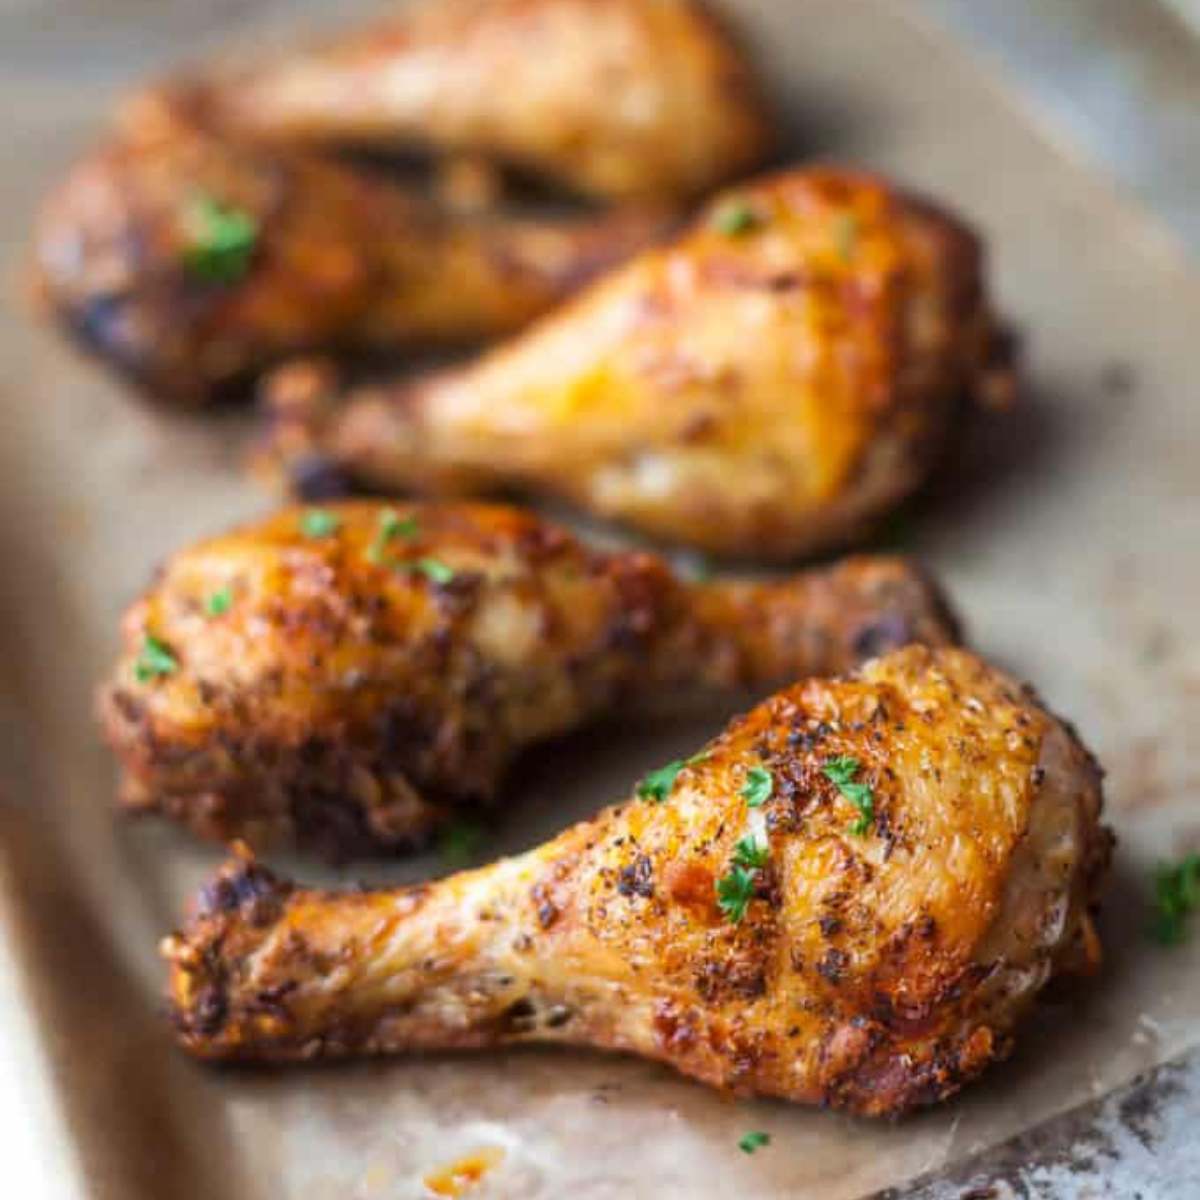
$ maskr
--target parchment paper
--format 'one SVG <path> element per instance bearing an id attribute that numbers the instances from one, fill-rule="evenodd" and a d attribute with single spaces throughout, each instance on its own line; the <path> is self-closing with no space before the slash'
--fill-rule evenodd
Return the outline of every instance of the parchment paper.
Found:
<path id="1" fill-rule="evenodd" d="M 895 0 L 746 0 L 734 4 L 781 99 L 794 151 L 878 165 L 955 203 L 989 235 L 1001 303 L 1026 334 L 1027 404 L 1007 421 L 986 423 L 963 448 L 952 480 L 916 513 L 909 545 L 931 559 L 965 614 L 976 646 L 1037 685 L 1052 704 L 1073 718 L 1109 770 L 1109 814 L 1122 838 L 1103 929 L 1110 956 L 1100 979 L 1039 1009 L 1015 1058 L 948 1105 L 893 1126 L 778 1105 L 735 1102 L 640 1062 L 571 1052 L 536 1051 L 272 1072 L 206 1070 L 176 1053 L 161 1014 L 157 941 L 217 854 L 165 826 L 113 822 L 113 768 L 91 721 L 91 691 L 115 652 L 118 613 L 170 549 L 268 507 L 236 463 L 245 420 L 236 414 L 182 420 L 157 413 L 30 318 L 15 289 L 35 201 L 102 125 L 114 94 L 169 62 L 267 29 L 293 36 L 303 5 L 4 0 L 0 7 L 0 253 L 8 287 L 0 336 L 0 750 L 5 1027 L 22 1035 L 20 1059 L 56 1193 L 110 1200 L 420 1197 L 425 1173 L 467 1152 L 498 1147 L 503 1156 L 470 1197 L 856 1197 L 952 1161 L 1093 1095 L 1200 1039 L 1200 944 L 1164 951 L 1144 937 L 1146 876 L 1155 858 L 1200 844 L 1196 721 L 1200 713 L 1200 641 L 1196 636 L 1200 533 L 1200 281 L 1166 236 L 1133 205 L 1041 137 L 995 78 Z M 512 782 L 512 812 L 488 852 L 524 847 L 625 792 L 643 770 L 696 746 L 714 720 L 609 728 L 535 756 Z M 345 878 L 412 879 L 438 869 L 432 859 L 343 873 Z M 748 1158 L 735 1145 L 746 1129 L 768 1130 L 772 1144 Z M 330 878 L 309 863 L 280 862 L 306 879 Z M 360 3 L 323 16 L 346 21 Z"/>

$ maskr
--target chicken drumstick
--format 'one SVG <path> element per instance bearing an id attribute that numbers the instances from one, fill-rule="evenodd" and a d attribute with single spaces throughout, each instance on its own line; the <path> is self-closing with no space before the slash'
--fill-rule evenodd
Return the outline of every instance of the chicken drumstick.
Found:
<path id="1" fill-rule="evenodd" d="M 294 50 L 214 80 L 213 99 L 223 125 L 255 138 L 300 143 L 346 142 L 391 148 L 415 145 L 453 154 L 481 155 L 524 168 L 582 193 L 611 198 L 650 197 L 667 200 L 690 197 L 760 165 L 771 139 L 765 109 L 746 59 L 727 32 L 697 0 L 432 0 L 306 50 Z"/>
<path id="2" fill-rule="evenodd" d="M 289 354 L 383 350 L 462 343 L 515 331 L 578 288 L 586 279 L 651 243 L 667 228 L 664 213 L 632 208 L 552 220 L 491 213 L 469 215 L 435 204 L 416 190 L 311 154 L 248 144 L 213 123 L 203 98 L 183 87 L 146 92 L 126 105 L 117 134 L 76 165 L 43 207 L 34 241 L 35 284 L 41 299 L 83 343 L 159 397 L 195 406 Z"/>
<path id="3" fill-rule="evenodd" d="M 511 488 L 554 496 L 657 537 L 732 555 L 788 557 L 851 540 L 923 482 L 944 447 L 960 398 L 990 382 L 994 341 L 979 244 L 959 223 L 873 177 L 823 167 L 784 173 L 725 193 L 676 242 L 645 252 L 472 366 L 339 398 L 318 373 L 308 386 L 291 370 L 266 388 L 275 423 L 268 460 L 304 480 L 318 460 L 371 489 L 477 494 Z"/>
<path id="4" fill-rule="evenodd" d="M 516 752 L 644 696 L 701 688 L 767 687 L 808 673 L 843 670 L 865 657 L 910 641 L 947 642 L 955 626 L 933 585 L 903 559 L 861 558 L 778 581 L 685 583 L 652 554 L 592 552 L 565 531 L 519 509 L 465 504 L 388 506 L 360 501 L 318 510 L 293 510 L 180 553 L 125 618 L 123 654 L 100 701 L 107 733 L 124 768 L 123 803 L 133 810 L 162 810 L 206 836 L 262 843 L 289 837 L 338 855 L 403 847 L 452 815 L 454 802 L 488 800 Z"/>
<path id="5" fill-rule="evenodd" d="M 164 943 L 175 1019 L 184 1047 L 206 1058 L 274 1061 L 543 1041 L 623 1050 L 657 1060 L 712 1085 L 881 1116 L 943 1099 L 1007 1052 L 1018 1020 L 1051 976 L 1094 963 L 1099 949 L 1088 916 L 1109 850 L 1097 766 L 1071 731 L 1017 684 L 964 651 L 914 646 L 873 661 L 847 679 L 802 682 L 763 704 L 653 786 L 526 854 L 423 886 L 339 894 L 292 887 L 250 861 L 233 862 L 205 889 L 190 924 Z"/>

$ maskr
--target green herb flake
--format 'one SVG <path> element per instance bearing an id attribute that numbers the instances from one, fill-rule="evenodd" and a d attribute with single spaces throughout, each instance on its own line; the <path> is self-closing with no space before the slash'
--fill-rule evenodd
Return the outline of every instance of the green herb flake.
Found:
<path id="1" fill-rule="evenodd" d="M 457 822 L 446 827 L 442 832 L 437 843 L 438 854 L 446 866 L 452 869 L 459 869 L 469 865 L 481 849 L 484 839 L 484 830 L 478 825 L 468 822 Z"/>
<path id="2" fill-rule="evenodd" d="M 738 924 L 744 917 L 755 888 L 756 871 L 734 864 L 726 874 L 716 881 L 715 888 L 718 907 L 731 923 Z"/>
<path id="3" fill-rule="evenodd" d="M 421 558 L 410 564 L 405 564 L 407 569 L 424 576 L 434 583 L 440 585 L 447 584 L 455 578 L 455 572 L 453 568 L 440 560 L 433 558 Z"/>
<path id="4" fill-rule="evenodd" d="M 390 542 L 400 539 L 412 540 L 420 536 L 420 528 L 416 516 L 401 517 L 396 510 L 389 508 L 380 514 L 378 531 L 367 551 L 367 556 L 370 561 L 378 564 L 383 562 L 385 553 Z"/>
<path id="5" fill-rule="evenodd" d="M 204 601 L 204 612 L 211 617 L 220 616 L 228 612 L 232 605 L 233 597 L 231 588 L 227 586 L 210 594 Z"/>
<path id="6" fill-rule="evenodd" d="M 750 870 L 759 870 L 765 867 L 769 858 L 769 847 L 752 836 L 745 836 L 734 845 L 733 861 L 735 865 Z"/>
<path id="7" fill-rule="evenodd" d="M 859 810 L 859 815 L 849 828 L 852 835 L 861 836 L 867 833 L 874 821 L 874 794 L 869 784 L 855 780 L 861 765 L 858 760 L 850 756 L 839 756 L 826 761 L 822 769 L 825 776 L 833 782 L 841 794 Z"/>
<path id="8" fill-rule="evenodd" d="M 741 1151 L 747 1154 L 753 1154 L 757 1149 L 767 1146 L 771 1140 L 770 1135 L 762 1131 L 749 1131 L 739 1139 L 738 1146 Z"/>
<path id="9" fill-rule="evenodd" d="M 146 634 L 140 651 L 134 665 L 134 674 L 138 682 L 146 683 L 157 677 L 169 675 L 178 669 L 179 663 L 175 656 L 165 643 L 151 635 Z"/>
<path id="10" fill-rule="evenodd" d="M 856 215 L 852 213 L 843 213 L 838 215 L 834 228 L 834 237 L 838 252 L 844 261 L 851 261 L 857 246 L 860 230 L 859 221 Z"/>
<path id="11" fill-rule="evenodd" d="M 341 521 L 337 514 L 321 509 L 309 509 L 301 517 L 300 526 L 303 533 L 307 537 L 317 539 L 329 537 L 337 532 L 341 525 Z"/>
<path id="12" fill-rule="evenodd" d="M 720 233 L 729 237 L 737 237 L 752 231 L 761 224 L 761 217 L 749 203 L 741 199 L 734 199 L 723 204 L 712 215 L 712 225 Z"/>
<path id="13" fill-rule="evenodd" d="M 248 213 L 235 207 L 221 203 L 211 196 L 201 195 L 195 198 L 185 214 L 185 225 L 190 239 L 184 254 L 185 264 L 190 272 L 206 281 L 227 284 L 234 283 L 245 277 L 258 239 L 259 229 L 257 221 Z"/>
<path id="14" fill-rule="evenodd" d="M 669 763 L 664 766 L 651 771 L 637 784 L 636 793 L 639 798 L 651 800 L 658 804 L 669 796 L 674 787 L 677 777 L 688 764 L 688 760 L 681 759 Z"/>
<path id="15" fill-rule="evenodd" d="M 686 768 L 704 762 L 709 756 L 708 751 L 702 751 L 686 759 L 676 760 L 649 772 L 636 786 L 636 795 L 642 799 L 648 799 L 658 803 L 666 799 L 672 791 L 678 775 Z"/>
<path id="16" fill-rule="evenodd" d="M 1200 854 L 1190 854 L 1174 864 L 1162 864 L 1156 869 L 1154 877 L 1154 919 L 1151 932 L 1157 941 L 1164 945 L 1178 945 L 1187 938 L 1187 917 L 1200 906 Z"/>
<path id="17" fill-rule="evenodd" d="M 748 807 L 755 808 L 761 807 L 771 796 L 773 791 L 773 777 L 770 771 L 760 767 L 754 767 L 747 772 L 746 779 L 740 793 Z"/>
<path id="18" fill-rule="evenodd" d="M 850 756 L 837 756 L 826 761 L 822 769 L 826 777 L 840 787 L 853 781 L 860 768 L 860 764 L 858 760 Z"/>

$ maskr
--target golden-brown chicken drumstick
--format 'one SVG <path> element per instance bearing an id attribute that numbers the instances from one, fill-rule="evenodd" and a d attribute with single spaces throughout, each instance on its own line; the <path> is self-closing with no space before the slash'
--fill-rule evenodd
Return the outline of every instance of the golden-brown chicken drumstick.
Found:
<path id="1" fill-rule="evenodd" d="M 170 89 L 143 94 L 126 107 L 119 133 L 75 167 L 42 211 L 35 241 L 35 283 L 42 299 L 83 342 L 153 392 L 183 403 L 203 403 L 224 386 L 295 352 L 366 350 L 466 342 L 516 330 L 579 287 L 585 279 L 656 239 L 666 226 L 663 214 L 634 209 L 552 220 L 454 212 L 388 180 L 309 155 L 251 147 L 201 119 L 194 94 Z"/>
<path id="2" fill-rule="evenodd" d="M 644 253 L 473 366 L 340 400 L 322 384 L 306 387 L 302 371 L 285 371 L 267 391 L 275 423 L 267 456 L 305 474 L 318 461 L 373 489 L 462 493 L 511 488 L 556 496 L 650 534 L 720 553 L 785 557 L 848 541 L 922 483 L 945 441 L 959 399 L 988 381 L 993 338 L 978 243 L 960 224 L 875 178 L 839 169 L 793 170 L 725 193 L 676 242 Z"/>
<path id="3" fill-rule="evenodd" d="M 943 1099 L 1009 1050 L 1015 1024 L 1051 975 L 1094 963 L 1099 949 L 1089 918 L 1111 839 L 1100 823 L 1100 772 L 1070 729 L 1041 707 L 1032 693 L 964 651 L 911 647 L 873 661 L 848 679 L 802 682 L 763 704 L 654 786 L 524 855 L 418 887 L 339 894 L 291 887 L 250 861 L 232 863 L 205 890 L 190 924 L 162 947 L 170 963 L 170 997 L 183 1045 L 201 1057 L 269 1061 L 541 1041 L 619 1049 L 659 1060 L 711 1085 L 882 1116 Z"/>
<path id="4" fill-rule="evenodd" d="M 101 699 L 104 724 L 124 769 L 123 802 L 128 808 L 161 810 L 206 836 L 263 843 L 288 837 L 335 855 L 402 848 L 454 814 L 454 802 L 487 801 L 517 751 L 641 698 L 681 689 L 759 687 L 813 672 L 837 671 L 883 649 L 913 641 L 946 642 L 954 637 L 954 624 L 933 586 L 903 559 L 862 558 L 779 581 L 685 583 L 653 555 L 592 552 L 567 532 L 517 509 L 461 504 L 398 507 L 361 502 L 320 509 L 296 509 L 182 552 L 125 617 L 123 654 Z"/>
<path id="5" fill-rule="evenodd" d="M 727 33 L 696 0 L 428 0 L 373 25 L 302 52 L 291 52 L 214 80 L 212 103 L 223 124 L 260 139 L 426 147 L 443 152 L 479 154 L 528 169 L 579 191 L 600 196 L 673 198 L 693 196 L 759 165 L 769 147 L 769 122 L 746 61 Z"/>

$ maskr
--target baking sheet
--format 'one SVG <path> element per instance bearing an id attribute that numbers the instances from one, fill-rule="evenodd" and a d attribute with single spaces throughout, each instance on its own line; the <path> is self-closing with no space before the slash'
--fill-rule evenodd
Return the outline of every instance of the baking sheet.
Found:
<path id="1" fill-rule="evenodd" d="M 1103 931 L 1111 952 L 1102 978 L 1039 1009 L 1014 1059 L 949 1104 L 895 1126 L 720 1096 L 643 1063 L 575 1052 L 525 1051 L 275 1072 L 212 1071 L 176 1054 L 161 1016 L 156 941 L 217 855 L 163 825 L 114 823 L 109 807 L 114 771 L 91 722 L 91 692 L 116 650 L 116 618 L 160 558 L 183 542 L 265 509 L 234 461 L 245 422 L 236 413 L 191 421 L 154 412 L 31 320 L 16 294 L 16 277 L 36 200 L 102 125 L 114 94 L 166 62 L 263 31 L 293 35 L 304 4 L 0 2 L 1 262 L 9 287 L 0 329 L 0 888 L 3 988 L 31 1087 L 31 1112 L 60 1194 L 99 1200 L 420 1197 L 425 1173 L 468 1152 L 498 1147 L 501 1159 L 470 1197 L 857 1197 L 957 1161 L 1086 1099 L 1200 1041 L 1200 944 L 1166 951 L 1144 938 L 1144 882 L 1155 857 L 1200 846 L 1200 770 L 1191 753 L 1200 712 L 1200 642 L 1194 630 L 1200 572 L 1200 401 L 1196 379 L 1200 278 L 1150 217 L 1040 135 L 1003 87 L 913 6 L 886 0 L 743 0 L 725 5 L 739 15 L 783 104 L 793 149 L 882 167 L 955 203 L 989 235 L 1000 302 L 1024 332 L 1029 402 L 1006 423 L 985 425 L 964 448 L 956 481 L 914 517 L 908 541 L 943 575 L 982 651 L 1037 684 L 1049 702 L 1073 718 L 1109 770 L 1109 812 L 1121 840 Z M 536 756 L 513 783 L 513 810 L 491 849 L 522 848 L 623 793 L 642 771 L 698 744 L 710 720 L 604 730 Z M 437 868 L 431 859 L 347 872 L 345 878 L 414 879 Z M 746 1129 L 768 1130 L 772 1144 L 748 1158 L 735 1145 Z M 307 879 L 329 878 L 310 864 L 278 861 Z M 339 22 L 370 5 L 338 5 Z"/>

